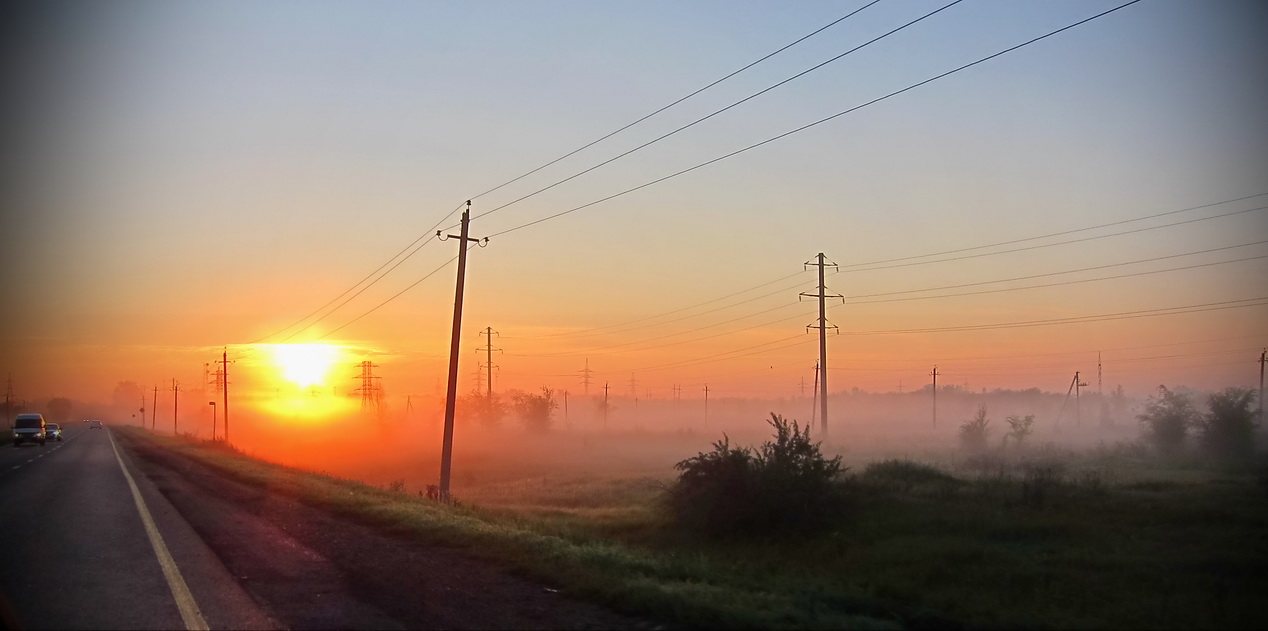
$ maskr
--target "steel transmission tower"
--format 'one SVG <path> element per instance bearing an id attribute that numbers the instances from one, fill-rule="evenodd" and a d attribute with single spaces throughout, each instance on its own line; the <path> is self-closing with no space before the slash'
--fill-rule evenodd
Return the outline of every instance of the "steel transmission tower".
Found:
<path id="1" fill-rule="evenodd" d="M 839 298 L 844 302 L 844 297 L 839 294 L 827 294 L 825 283 L 825 267 L 837 268 L 837 264 L 826 262 L 824 253 L 818 253 L 814 261 L 809 261 L 803 264 L 803 270 L 815 265 L 818 269 L 818 292 L 813 294 L 802 292 L 798 297 L 812 297 L 818 299 L 818 317 L 817 324 L 807 325 L 807 332 L 811 329 L 819 329 L 820 345 L 820 356 L 819 360 L 821 392 L 820 403 L 820 423 L 821 431 L 825 437 L 828 432 L 828 410 L 827 399 L 828 391 L 827 374 L 828 370 L 827 357 L 826 332 L 828 328 L 837 329 L 835 325 L 828 324 L 826 317 L 826 299 L 831 298 Z"/>
<path id="2" fill-rule="evenodd" d="M 361 386 L 353 391 L 361 393 L 361 409 L 363 413 L 371 410 L 377 415 L 381 412 L 380 405 L 382 394 L 381 384 L 377 381 L 380 377 L 373 375 L 373 369 L 379 366 L 367 360 L 356 365 L 361 368 L 361 374 L 356 378 L 361 380 Z"/>

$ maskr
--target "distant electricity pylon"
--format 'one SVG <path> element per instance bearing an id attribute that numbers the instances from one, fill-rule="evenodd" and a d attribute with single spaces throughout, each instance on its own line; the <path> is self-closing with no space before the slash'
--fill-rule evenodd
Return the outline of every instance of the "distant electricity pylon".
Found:
<path id="1" fill-rule="evenodd" d="M 491 399 L 493 379 L 492 374 L 493 368 L 498 367 L 492 364 L 491 356 L 493 351 L 502 352 L 502 349 L 492 348 L 491 341 L 493 335 L 501 335 L 486 326 L 486 330 L 480 334 L 486 336 L 486 343 L 485 347 L 477 349 L 477 352 L 482 351 L 486 351 L 486 360 L 483 366 L 486 370 L 487 378 L 487 385 L 486 396 Z"/>
<path id="2" fill-rule="evenodd" d="M 579 371 L 582 375 L 583 393 L 588 398 L 588 391 L 591 380 L 591 375 L 593 372 L 588 366 L 588 357 L 585 361 L 585 366 L 583 370 Z"/>
<path id="3" fill-rule="evenodd" d="M 380 377 L 373 375 L 373 368 L 379 367 L 368 360 L 356 364 L 361 370 L 361 374 L 356 378 L 361 380 L 362 385 L 354 391 L 361 393 L 361 409 L 363 413 L 371 410 L 377 415 L 381 413 L 382 387 L 379 381 Z"/>
<path id="4" fill-rule="evenodd" d="M 818 299 L 818 308 L 819 316 L 816 324 L 807 325 L 807 331 L 815 328 L 819 329 L 820 345 L 820 379 L 822 395 L 820 399 L 820 421 L 821 431 L 825 437 L 828 432 L 828 417 L 827 396 L 828 392 L 827 373 L 826 331 L 828 328 L 839 329 L 834 325 L 828 325 L 826 317 L 826 298 L 841 298 L 844 304 L 844 297 L 837 294 L 826 294 L 825 277 L 825 267 L 837 268 L 837 264 L 826 262 L 825 256 L 821 251 L 813 262 L 809 261 L 802 265 L 804 270 L 812 266 L 818 267 L 818 292 L 814 294 L 800 293 L 798 297 L 813 297 Z"/>

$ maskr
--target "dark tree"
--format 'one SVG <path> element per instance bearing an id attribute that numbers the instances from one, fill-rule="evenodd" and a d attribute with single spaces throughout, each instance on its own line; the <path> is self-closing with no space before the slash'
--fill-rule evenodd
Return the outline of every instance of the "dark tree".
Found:
<path id="1" fill-rule="evenodd" d="M 553 395 L 553 390 L 543 386 L 540 390 L 541 394 L 515 393 L 513 400 L 513 405 L 521 421 L 528 430 L 537 433 L 545 433 L 551 428 L 553 411 L 558 407 Z"/>
<path id="2" fill-rule="evenodd" d="M 1248 388 L 1230 387 L 1219 393 L 1210 395 L 1208 399 L 1209 412 L 1198 419 L 1196 424 L 1202 446 L 1210 455 L 1222 458 L 1246 460 L 1252 457 L 1254 452 L 1253 434 L 1256 425 L 1255 421 L 1256 411 L 1254 407 L 1256 392 Z"/>
<path id="3" fill-rule="evenodd" d="M 1149 398 L 1142 413 L 1137 417 L 1144 426 L 1146 437 L 1164 456 L 1176 456 L 1182 450 L 1187 439 L 1190 428 L 1196 424 L 1200 417 L 1189 394 L 1170 390 L 1163 386 L 1159 386 L 1159 394 Z"/>

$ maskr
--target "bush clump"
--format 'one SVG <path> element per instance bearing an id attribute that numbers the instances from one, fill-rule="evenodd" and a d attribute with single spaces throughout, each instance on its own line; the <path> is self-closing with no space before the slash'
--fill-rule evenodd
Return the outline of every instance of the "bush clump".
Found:
<path id="1" fill-rule="evenodd" d="M 965 422 L 959 427 L 959 435 L 962 446 L 968 451 L 981 451 L 986 449 L 990 431 L 989 427 L 990 421 L 987 416 L 987 410 L 985 405 L 980 405 L 973 419 Z"/>
<path id="2" fill-rule="evenodd" d="M 1214 458 L 1247 461 L 1252 460 L 1254 453 L 1255 411 L 1254 407 L 1256 392 L 1247 388 L 1231 387 L 1219 393 L 1211 394 L 1208 399 L 1209 413 L 1198 418 L 1195 423 L 1204 449 Z"/>
<path id="3" fill-rule="evenodd" d="M 1163 456 L 1173 457 L 1181 453 L 1187 440 L 1190 429 L 1197 424 L 1200 416 L 1189 393 L 1171 391 L 1164 386 L 1158 386 L 1159 395 L 1149 398 L 1142 413 L 1137 416 L 1144 429 L 1146 439 L 1153 444 Z"/>
<path id="4" fill-rule="evenodd" d="M 680 472 L 678 481 L 669 491 L 667 498 L 669 509 L 677 523 L 694 532 L 710 535 L 739 535 L 768 533 L 777 530 L 811 530 L 822 526 L 844 510 L 844 494 L 836 479 L 844 470 L 838 457 L 824 458 L 817 443 L 810 442 L 809 427 L 802 428 L 794 421 L 788 421 L 773 413 L 768 421 L 775 431 L 775 440 L 766 442 L 758 449 L 731 446 L 728 437 L 714 443 L 714 450 L 678 462 L 674 467 Z"/>

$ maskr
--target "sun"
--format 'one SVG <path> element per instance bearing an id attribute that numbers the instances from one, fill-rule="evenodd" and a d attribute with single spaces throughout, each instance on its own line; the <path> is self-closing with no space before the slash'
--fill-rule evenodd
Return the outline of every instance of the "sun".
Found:
<path id="1" fill-rule="evenodd" d="M 271 349 L 273 357 L 283 379 L 296 385 L 300 388 L 325 385 L 325 380 L 341 356 L 341 350 L 339 346 L 324 344 L 272 344 Z"/>

